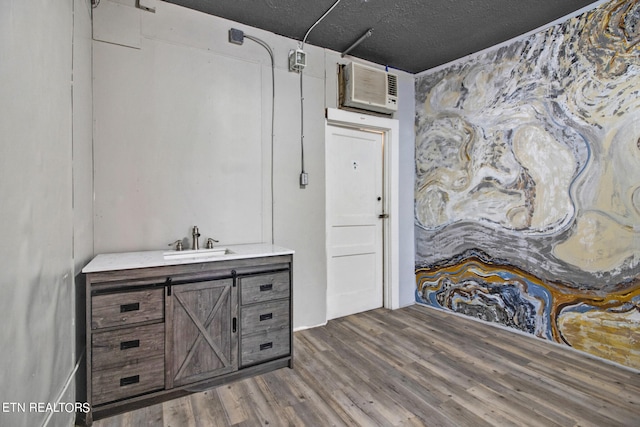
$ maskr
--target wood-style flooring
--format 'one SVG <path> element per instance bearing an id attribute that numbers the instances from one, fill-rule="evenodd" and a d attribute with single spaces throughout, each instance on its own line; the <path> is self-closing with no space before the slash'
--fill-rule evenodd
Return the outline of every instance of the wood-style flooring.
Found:
<path id="1" fill-rule="evenodd" d="M 330 321 L 327 325 L 295 333 L 295 368 L 277 371 L 95 422 L 96 427 L 142 426 L 467 426 L 640 426 L 640 373 L 619 367 L 557 345 L 440 311 L 416 305 L 393 311 L 379 309 Z"/>

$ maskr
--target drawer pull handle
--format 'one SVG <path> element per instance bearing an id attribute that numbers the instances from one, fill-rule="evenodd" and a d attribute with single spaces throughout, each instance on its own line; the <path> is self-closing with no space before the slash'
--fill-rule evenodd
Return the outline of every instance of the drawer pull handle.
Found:
<path id="1" fill-rule="evenodd" d="M 273 347 L 273 343 L 271 342 L 267 342 L 269 343 L 260 344 L 260 351 L 271 349 Z"/>
<path id="2" fill-rule="evenodd" d="M 121 305 L 120 307 L 120 311 L 121 313 L 133 311 L 136 311 L 140 309 L 140 304 L 138 301 L 137 303 L 133 303 Z"/>
<path id="3" fill-rule="evenodd" d="M 138 374 L 134 376 L 122 378 L 120 380 L 120 387 L 125 386 L 133 384 L 139 383 L 140 379 Z"/>
<path id="4" fill-rule="evenodd" d="M 120 343 L 120 350 L 124 350 L 134 348 L 140 347 L 140 340 L 133 340 L 129 341 L 125 341 Z"/>
<path id="5" fill-rule="evenodd" d="M 269 291 L 271 291 L 273 287 L 273 284 L 263 284 L 265 285 L 260 285 L 260 292 Z"/>
<path id="6" fill-rule="evenodd" d="M 270 320 L 273 318 L 273 314 L 271 313 L 266 313 L 268 314 L 263 314 L 259 316 L 259 320 L 261 321 Z"/>

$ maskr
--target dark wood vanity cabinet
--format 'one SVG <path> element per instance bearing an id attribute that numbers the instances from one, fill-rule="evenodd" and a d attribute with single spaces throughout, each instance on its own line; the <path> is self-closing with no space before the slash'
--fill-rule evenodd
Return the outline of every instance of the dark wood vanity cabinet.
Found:
<path id="1" fill-rule="evenodd" d="M 86 380 L 78 389 L 78 396 L 90 404 L 91 412 L 87 414 L 78 413 L 79 424 L 90 425 L 93 420 L 167 400 L 236 380 L 287 366 L 293 367 L 291 281 L 292 255 L 279 255 L 259 258 L 228 260 L 146 268 L 93 272 L 86 275 Z"/>

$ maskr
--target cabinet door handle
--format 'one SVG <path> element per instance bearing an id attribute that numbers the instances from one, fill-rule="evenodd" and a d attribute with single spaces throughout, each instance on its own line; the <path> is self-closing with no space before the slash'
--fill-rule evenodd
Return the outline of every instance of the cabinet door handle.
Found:
<path id="1" fill-rule="evenodd" d="M 236 333 L 237 329 L 237 319 L 235 316 L 232 320 L 232 332 L 235 333 Z"/>
<path id="2" fill-rule="evenodd" d="M 262 321 L 269 320 L 273 318 L 273 314 L 272 313 L 268 313 L 266 314 L 262 314 L 259 316 L 259 320 Z"/>
<path id="3" fill-rule="evenodd" d="M 166 286 L 167 290 L 167 296 L 171 296 L 172 294 L 172 279 L 171 277 L 167 277 L 164 284 Z"/>
<path id="4" fill-rule="evenodd" d="M 140 346 L 140 340 L 133 340 L 129 341 L 125 341 L 120 343 L 120 349 L 123 350 L 129 349 L 132 348 L 136 348 Z"/>
<path id="5" fill-rule="evenodd" d="M 269 283 L 271 284 L 268 284 L 260 285 L 259 290 L 260 288 L 260 292 L 268 291 L 272 290 L 273 286 L 273 284 Z"/>
<path id="6" fill-rule="evenodd" d="M 132 376 L 123 378 L 120 379 L 120 387 L 125 386 L 133 384 L 139 383 L 140 380 L 139 375 L 134 375 L 136 376 Z"/>
<path id="7" fill-rule="evenodd" d="M 271 349 L 273 347 L 273 343 L 271 342 L 266 343 L 260 344 L 260 351 L 267 350 L 267 349 Z"/>
<path id="8" fill-rule="evenodd" d="M 140 304 L 138 301 L 137 303 L 133 303 L 120 305 L 120 311 L 121 313 L 133 311 L 136 311 L 140 309 Z"/>

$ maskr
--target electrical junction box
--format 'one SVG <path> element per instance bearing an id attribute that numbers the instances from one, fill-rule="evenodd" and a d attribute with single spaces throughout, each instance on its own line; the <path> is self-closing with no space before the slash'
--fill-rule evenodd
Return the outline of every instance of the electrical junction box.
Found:
<path id="1" fill-rule="evenodd" d="M 289 51 L 289 71 L 301 72 L 306 65 L 306 53 L 301 49 L 298 49 Z"/>
<path id="2" fill-rule="evenodd" d="M 234 44 L 241 45 L 243 44 L 244 38 L 244 34 L 242 30 L 232 28 L 232 29 L 229 30 L 229 42 Z"/>

